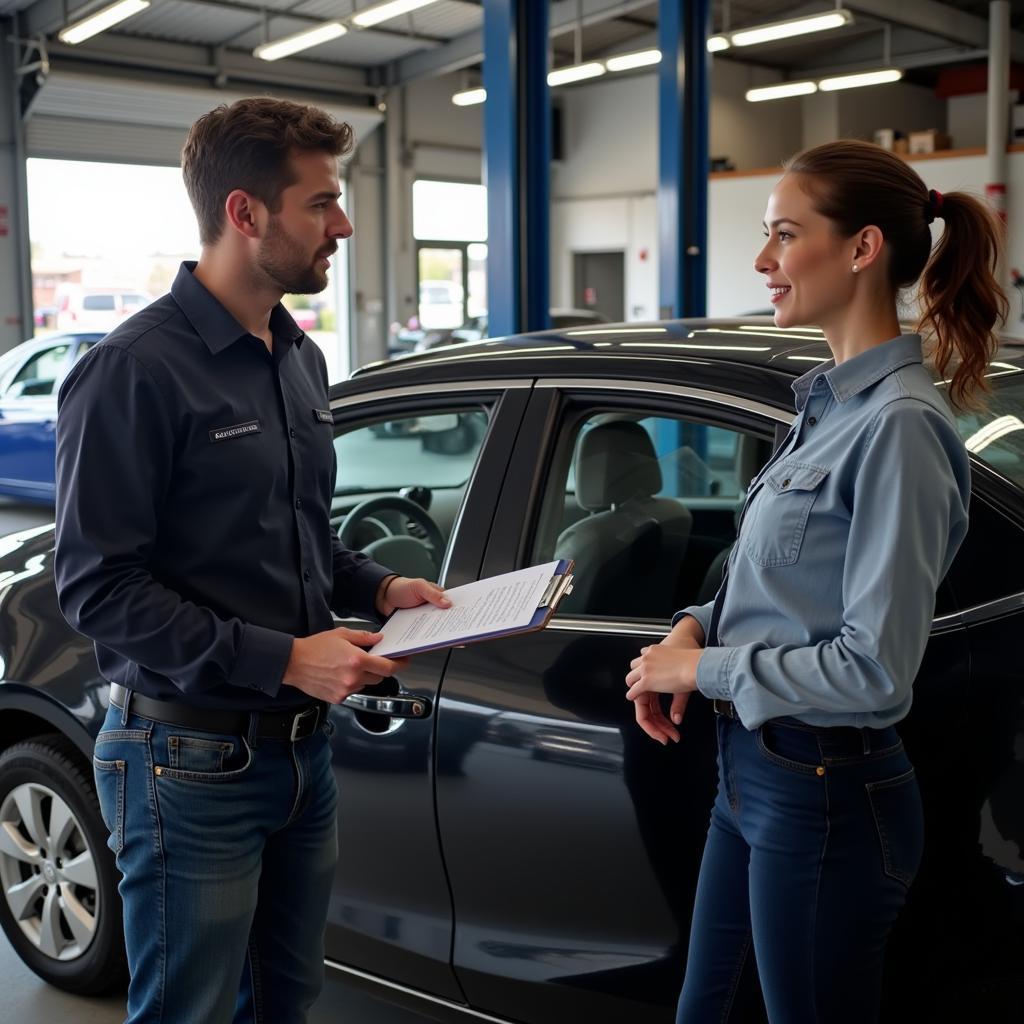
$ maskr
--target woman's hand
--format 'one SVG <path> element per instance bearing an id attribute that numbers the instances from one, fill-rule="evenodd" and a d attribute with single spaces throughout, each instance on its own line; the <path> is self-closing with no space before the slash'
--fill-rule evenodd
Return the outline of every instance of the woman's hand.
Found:
<path id="1" fill-rule="evenodd" d="M 678 743 L 680 736 L 676 727 L 682 720 L 690 694 L 696 689 L 696 669 L 704 649 L 695 643 L 683 645 L 678 637 L 673 636 L 673 644 L 664 643 L 642 648 L 639 656 L 631 661 L 631 670 L 625 679 L 628 690 L 627 699 L 633 701 L 637 723 L 653 739 L 665 746 L 671 740 Z M 670 714 L 671 722 L 664 714 L 659 697 L 661 693 L 673 693 Z"/>

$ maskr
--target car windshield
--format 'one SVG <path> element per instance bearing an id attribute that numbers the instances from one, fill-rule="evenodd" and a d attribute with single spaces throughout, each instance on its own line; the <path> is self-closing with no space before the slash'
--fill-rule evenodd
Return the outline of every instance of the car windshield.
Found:
<path id="1" fill-rule="evenodd" d="M 91 311 L 109 311 L 115 309 L 114 295 L 102 294 L 88 295 L 83 298 L 83 309 Z"/>
<path id="2" fill-rule="evenodd" d="M 988 379 L 992 390 L 986 401 L 986 408 L 956 413 L 958 427 L 969 451 L 1024 490 L 1024 369 L 1011 363 L 992 362 Z"/>

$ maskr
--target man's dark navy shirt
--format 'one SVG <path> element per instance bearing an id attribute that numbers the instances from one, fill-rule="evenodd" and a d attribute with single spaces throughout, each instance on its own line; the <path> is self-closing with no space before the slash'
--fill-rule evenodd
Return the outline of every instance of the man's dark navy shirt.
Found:
<path id="1" fill-rule="evenodd" d="M 60 388 L 56 462 L 57 498 L 56 582 L 61 610 L 72 627 L 93 640 L 102 676 L 148 696 L 183 701 L 196 706 L 246 710 L 289 706 L 309 700 L 303 692 L 281 684 L 293 639 L 333 628 L 332 611 L 375 618 L 375 595 L 388 570 L 341 545 L 329 522 L 336 466 L 324 357 L 279 304 L 272 312 L 273 355 L 263 341 L 248 333 L 193 275 L 194 263 L 182 265 L 170 292 L 128 320 L 82 358 Z"/>

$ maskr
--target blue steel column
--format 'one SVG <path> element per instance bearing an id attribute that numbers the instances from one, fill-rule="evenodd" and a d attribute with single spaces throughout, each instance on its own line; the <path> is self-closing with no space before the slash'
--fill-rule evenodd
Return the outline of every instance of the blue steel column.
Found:
<path id="1" fill-rule="evenodd" d="M 487 280 L 489 335 L 494 336 L 544 328 L 549 325 L 549 180 L 551 123 L 547 80 L 549 0 L 484 0 L 484 84 L 487 94 L 484 117 L 484 177 L 488 192 L 488 249 Z"/>
<path id="2" fill-rule="evenodd" d="M 708 111 L 710 100 L 710 64 L 706 46 L 710 25 L 710 0 L 659 0 L 659 40 L 662 57 L 659 72 L 659 174 L 658 197 L 659 243 L 659 301 L 661 318 L 687 316 L 698 317 L 706 315 L 707 270 L 708 146 Z"/>

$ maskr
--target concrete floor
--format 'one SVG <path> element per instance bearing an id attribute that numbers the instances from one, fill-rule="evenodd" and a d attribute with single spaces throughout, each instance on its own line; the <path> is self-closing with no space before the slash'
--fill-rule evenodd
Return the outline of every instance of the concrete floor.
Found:
<path id="1" fill-rule="evenodd" d="M 0 1013 L 0 1019 L 19 1024 L 123 1024 L 125 1001 L 122 995 L 100 998 L 89 998 L 70 995 L 48 985 L 26 968 L 15 954 L 4 936 L 0 932 L 0 990 L 3 994 L 3 1009 Z M 343 983 L 329 978 L 323 994 L 311 1012 L 308 1024 L 430 1024 L 427 1019 L 377 1001 L 351 989 Z"/>
<path id="2" fill-rule="evenodd" d="M 70 995 L 48 985 L 25 967 L 0 930 L 0 989 L 3 1004 L 0 1020 L 20 1024 L 120 1024 L 124 1019 L 125 997 L 87 998 Z M 415 1015 L 370 998 L 354 990 L 329 972 L 327 984 L 309 1019 L 309 1024 L 428 1024 L 430 1019 Z M 53 507 L 27 505 L 0 497 L 0 536 L 54 521 Z"/>

